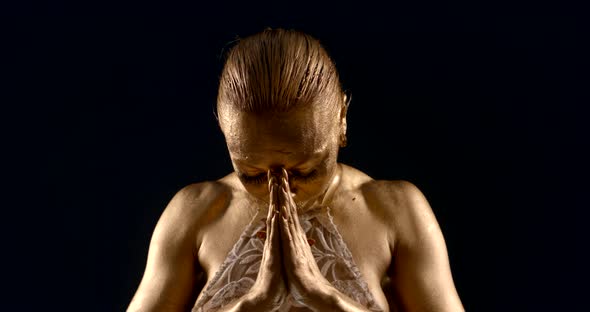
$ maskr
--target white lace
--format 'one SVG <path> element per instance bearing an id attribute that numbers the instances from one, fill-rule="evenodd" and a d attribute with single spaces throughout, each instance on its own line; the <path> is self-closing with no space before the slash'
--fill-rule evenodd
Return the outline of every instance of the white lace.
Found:
<path id="1" fill-rule="evenodd" d="M 321 272 L 334 287 L 347 296 L 373 311 L 382 311 L 375 301 L 353 260 L 352 256 L 336 227 L 331 216 L 329 206 L 319 206 L 299 216 L 301 224 L 311 245 L 311 250 Z M 246 228 L 207 287 L 199 297 L 191 312 L 214 311 L 247 293 L 254 283 L 256 279 L 261 261 L 264 244 L 260 232 L 265 230 L 265 218 L 260 218 L 261 212 L 260 210 Z M 295 300 L 293 294 L 289 294 L 277 311 L 310 311 L 306 307 Z"/>

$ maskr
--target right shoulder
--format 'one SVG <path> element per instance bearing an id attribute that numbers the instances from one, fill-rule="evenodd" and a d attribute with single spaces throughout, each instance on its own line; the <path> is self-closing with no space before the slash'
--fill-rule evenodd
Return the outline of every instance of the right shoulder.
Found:
<path id="1" fill-rule="evenodd" d="M 204 182 L 194 183 L 183 187 L 175 194 L 166 208 L 166 210 L 170 210 L 176 213 L 188 214 L 191 215 L 198 214 L 217 201 L 230 195 L 231 189 L 225 184 L 218 181 L 206 181 Z"/>
<path id="2" fill-rule="evenodd" d="M 215 219 L 219 217 L 227 207 L 232 194 L 232 189 L 227 184 L 217 181 L 206 181 L 204 182 L 194 183 L 183 187 L 173 196 L 161 215 L 156 228 L 155 236 L 163 235 L 171 239 L 178 239 L 190 237 L 196 237 L 196 246 L 200 246 L 200 230 Z"/>
<path id="3" fill-rule="evenodd" d="M 201 269 L 195 264 L 200 246 L 200 234 L 202 226 L 206 224 L 208 219 L 215 217 L 215 210 L 222 210 L 231 192 L 222 183 L 214 182 L 202 182 L 188 185 L 179 190 L 173 197 L 162 213 L 151 238 L 145 272 L 139 287 L 127 311 L 163 311 L 182 310 L 190 300 L 197 276 Z"/>

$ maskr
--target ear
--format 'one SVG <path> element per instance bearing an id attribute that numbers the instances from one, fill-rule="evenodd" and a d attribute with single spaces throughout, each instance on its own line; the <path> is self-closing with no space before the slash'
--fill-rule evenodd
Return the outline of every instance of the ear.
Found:
<path id="1" fill-rule="evenodd" d="M 351 98 L 349 95 L 345 94 L 344 93 L 343 98 L 342 105 L 340 109 L 339 120 L 340 118 L 340 147 L 343 147 L 347 145 L 347 140 L 346 136 L 347 128 L 347 112 L 348 108 Z"/>

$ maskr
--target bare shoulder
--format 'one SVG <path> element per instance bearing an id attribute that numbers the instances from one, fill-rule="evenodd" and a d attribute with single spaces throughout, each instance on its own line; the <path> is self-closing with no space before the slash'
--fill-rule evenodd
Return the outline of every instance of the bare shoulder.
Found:
<path id="1" fill-rule="evenodd" d="M 343 188 L 352 191 L 361 192 L 372 208 L 382 209 L 391 214 L 398 215 L 406 210 L 411 209 L 417 204 L 423 203 L 427 200 L 417 186 L 410 182 L 405 180 L 376 180 L 363 172 L 353 167 L 347 165 L 341 164 L 343 169 Z"/>
<path id="2" fill-rule="evenodd" d="M 169 311 L 185 309 L 190 300 L 197 276 L 201 268 L 195 264 L 200 246 L 201 228 L 208 218 L 215 217 L 215 210 L 221 210 L 228 192 L 223 183 L 215 182 L 202 182 L 185 186 L 174 195 L 162 213 L 155 228 L 151 239 L 145 271 L 137 291 L 128 307 L 128 311 Z"/>
<path id="3" fill-rule="evenodd" d="M 384 213 L 388 214 L 395 223 L 398 229 L 405 229 L 416 222 L 431 220 L 434 216 L 431 208 L 426 198 L 422 192 L 417 186 L 410 182 L 405 180 L 375 180 L 363 185 L 364 193 L 375 200 L 375 207 L 382 209 Z"/>
<path id="4" fill-rule="evenodd" d="M 207 181 L 190 184 L 180 189 L 173 197 L 167 209 L 176 209 L 189 213 L 198 213 L 206 207 L 225 196 L 227 196 L 231 189 L 226 184 L 219 181 Z"/>
<path id="5" fill-rule="evenodd" d="M 376 199 L 381 203 L 377 206 L 388 211 L 393 214 L 399 217 L 402 214 L 410 213 L 416 209 L 425 209 L 425 204 L 427 204 L 427 200 L 419 188 L 411 182 L 404 180 L 373 180 L 363 184 L 361 188 L 366 195 Z"/>
<path id="6" fill-rule="evenodd" d="M 439 228 L 431 208 L 426 198 L 422 192 L 417 186 L 410 182 L 405 180 L 377 180 L 373 179 L 359 170 L 348 166 L 343 166 L 345 174 L 349 174 L 349 181 L 353 181 L 349 188 L 361 194 L 367 204 L 366 207 L 382 222 L 391 230 L 390 236 L 399 242 L 402 241 L 408 242 L 417 240 L 417 236 L 426 234 L 434 229 Z"/>
<path id="7" fill-rule="evenodd" d="M 452 279 L 445 241 L 438 223 L 432 210 L 426 198 L 417 186 L 410 182 L 402 180 L 377 180 L 366 178 L 357 187 L 366 204 L 366 208 L 375 216 L 372 220 L 383 224 L 387 227 L 388 240 L 392 255 L 392 259 L 388 274 L 392 282 L 396 305 L 400 306 L 403 311 L 464 311 Z"/>
<path id="8" fill-rule="evenodd" d="M 216 201 L 222 198 L 227 189 L 223 184 L 216 181 L 207 181 L 203 182 L 195 183 L 186 186 L 177 191 L 163 213 L 174 216 L 185 217 L 194 217 L 199 215 L 206 211 L 208 207 L 212 205 Z M 194 220 L 194 218 L 186 218 L 190 219 Z"/>
<path id="9" fill-rule="evenodd" d="M 206 181 L 188 185 L 178 190 L 166 207 L 161 216 L 156 230 L 167 231 L 174 231 L 174 237 L 195 237 L 199 239 L 198 230 L 212 218 L 216 218 L 226 205 L 231 193 L 231 189 L 226 184 L 219 181 Z"/>
<path id="10" fill-rule="evenodd" d="M 403 180 L 375 180 L 367 174 L 360 170 L 349 165 L 340 163 L 343 174 L 343 181 L 345 184 L 345 188 L 353 189 L 358 188 L 367 191 L 373 192 L 377 194 L 388 195 L 402 196 L 405 194 L 410 195 L 413 193 L 420 192 L 416 186 L 410 182 Z"/>

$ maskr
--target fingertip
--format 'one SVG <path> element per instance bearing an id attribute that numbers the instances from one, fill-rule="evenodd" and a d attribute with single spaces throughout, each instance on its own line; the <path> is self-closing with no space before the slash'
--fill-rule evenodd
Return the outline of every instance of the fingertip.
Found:
<path id="1" fill-rule="evenodd" d="M 274 208 L 274 204 L 271 203 L 268 208 L 270 210 L 267 213 L 267 220 L 270 220 L 271 214 L 271 210 L 272 212 Z"/>

